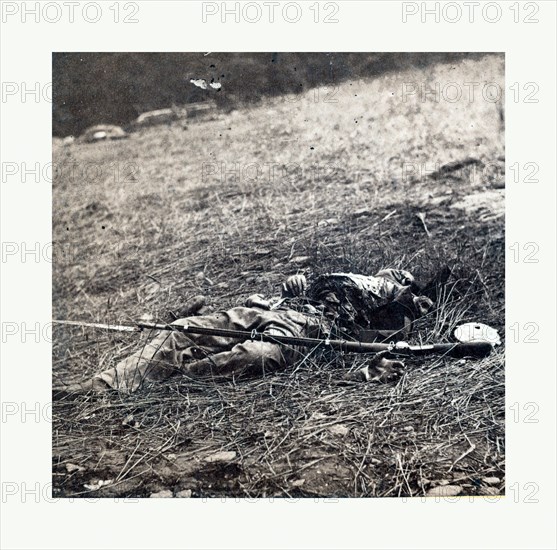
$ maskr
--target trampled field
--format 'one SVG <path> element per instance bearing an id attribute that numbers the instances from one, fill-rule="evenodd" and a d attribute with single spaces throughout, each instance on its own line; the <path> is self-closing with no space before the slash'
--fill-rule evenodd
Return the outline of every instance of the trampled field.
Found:
<path id="1" fill-rule="evenodd" d="M 297 271 L 310 275 L 339 270 L 372 274 L 384 267 L 403 267 L 424 282 L 447 264 L 453 274 L 433 314 L 419 322 L 415 342 L 448 341 L 452 329 L 461 322 L 479 321 L 504 331 L 504 99 L 495 100 L 496 84 L 503 88 L 504 59 L 493 55 L 406 71 L 262 102 L 259 106 L 137 131 L 128 140 L 64 145 L 56 139 L 52 158 L 60 170 L 53 184 L 53 231 L 56 255 L 53 270 L 53 317 L 60 319 L 128 323 L 145 317 L 167 322 L 193 295 L 204 294 L 213 310 L 239 305 L 251 294 L 278 295 L 280 282 Z M 55 496 L 151 496 L 215 496 L 278 497 L 423 496 L 440 486 L 452 486 L 446 494 L 491 495 L 504 493 L 504 343 L 489 358 L 478 361 L 431 357 L 406 361 L 406 373 L 397 384 L 346 383 L 342 375 L 365 364 L 364 355 L 311 356 L 284 372 L 263 378 L 222 383 L 178 378 L 132 395 L 82 395 L 55 401 L 53 433 L 53 480 Z M 53 334 L 53 383 L 84 379 L 125 357 L 145 343 L 140 336 L 58 325 Z"/>

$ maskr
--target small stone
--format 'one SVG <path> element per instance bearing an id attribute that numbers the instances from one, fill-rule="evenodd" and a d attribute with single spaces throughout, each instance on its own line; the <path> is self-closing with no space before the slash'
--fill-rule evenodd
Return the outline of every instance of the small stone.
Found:
<path id="1" fill-rule="evenodd" d="M 69 463 L 66 464 L 66 469 L 68 473 L 72 473 L 78 471 L 83 471 L 85 468 L 81 466 L 75 464 Z"/>
<path id="2" fill-rule="evenodd" d="M 84 488 L 91 490 L 97 490 L 104 486 L 112 484 L 113 480 L 109 479 L 110 480 L 94 480 L 88 484 L 84 484 Z"/>
<path id="3" fill-rule="evenodd" d="M 173 495 L 172 491 L 168 490 L 163 490 L 158 492 L 150 494 L 150 498 L 171 498 L 174 496 Z"/>
<path id="4" fill-rule="evenodd" d="M 350 431 L 348 427 L 342 424 L 335 424 L 337 425 L 329 426 L 328 431 L 332 434 L 336 435 L 345 436 Z"/>
<path id="5" fill-rule="evenodd" d="M 305 483 L 305 479 L 300 479 L 293 481 L 291 484 L 292 487 L 300 487 Z"/>
<path id="6" fill-rule="evenodd" d="M 462 491 L 462 487 L 457 485 L 445 485 L 443 486 L 439 486 L 431 488 L 427 493 L 427 496 L 442 497 L 451 497 L 459 495 Z"/>
<path id="7" fill-rule="evenodd" d="M 187 490 L 182 490 L 176 493 L 176 497 L 179 498 L 191 498 L 192 496 L 192 490 L 190 489 L 185 489 Z"/>
<path id="8" fill-rule="evenodd" d="M 488 485 L 497 485 L 502 481 L 497 477 L 484 477 L 486 478 L 482 478 L 482 482 Z"/>
<path id="9" fill-rule="evenodd" d="M 204 458 L 205 462 L 213 463 L 224 462 L 229 462 L 235 459 L 237 455 L 235 451 L 221 451 L 208 456 L 208 457 Z"/>

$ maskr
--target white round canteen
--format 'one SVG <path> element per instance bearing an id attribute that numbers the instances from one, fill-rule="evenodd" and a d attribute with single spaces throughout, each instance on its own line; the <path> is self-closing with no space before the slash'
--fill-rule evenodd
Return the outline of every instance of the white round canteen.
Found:
<path id="1" fill-rule="evenodd" d="M 501 340 L 497 330 L 485 324 L 473 322 L 461 325 L 456 328 L 454 332 L 454 336 L 456 340 L 463 343 L 474 342 L 488 342 L 493 345 L 497 345 L 501 344 Z"/>

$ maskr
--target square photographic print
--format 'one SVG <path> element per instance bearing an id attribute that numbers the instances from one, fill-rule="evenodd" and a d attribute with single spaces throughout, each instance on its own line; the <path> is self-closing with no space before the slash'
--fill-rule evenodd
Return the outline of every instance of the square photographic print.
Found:
<path id="1" fill-rule="evenodd" d="M 505 368 L 503 335 L 505 319 L 505 160 L 504 53 L 62 53 L 53 53 L 53 402 L 53 497 L 284 498 L 463 497 L 503 495 L 505 483 Z"/>

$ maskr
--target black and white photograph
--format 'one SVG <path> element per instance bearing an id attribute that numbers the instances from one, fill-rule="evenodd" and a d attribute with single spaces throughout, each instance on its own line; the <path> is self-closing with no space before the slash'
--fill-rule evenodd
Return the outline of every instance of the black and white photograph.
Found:
<path id="1" fill-rule="evenodd" d="M 52 453 L 53 496 L 64 497 L 209 498 L 317 498 L 494 496 L 504 494 L 505 478 L 505 230 L 505 160 L 504 53 L 74 53 L 55 52 L 53 56 L 53 420 Z"/>
<path id="2" fill-rule="evenodd" d="M 557 3 L 553 1 L 243 0 L 5 0 L 0 3 L 0 546 L 8 550 L 244 550 L 432 549 L 551 550 L 557 547 L 557 354 L 557 214 Z"/>

